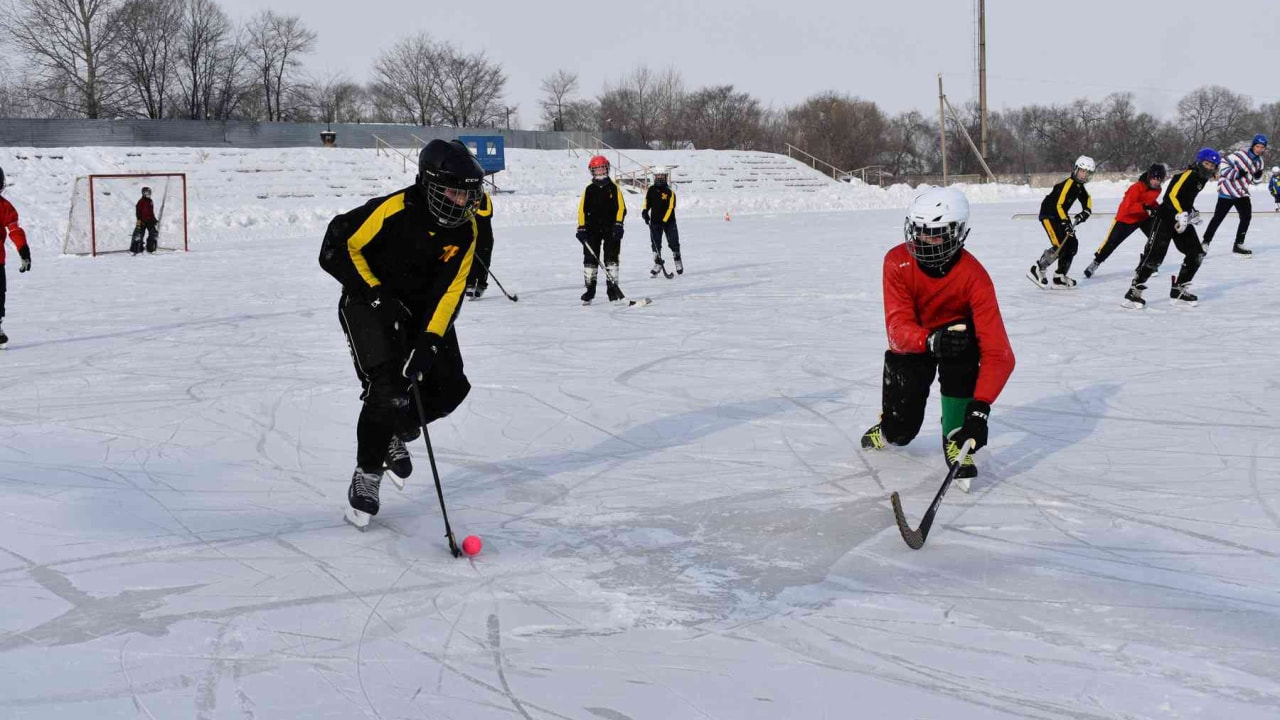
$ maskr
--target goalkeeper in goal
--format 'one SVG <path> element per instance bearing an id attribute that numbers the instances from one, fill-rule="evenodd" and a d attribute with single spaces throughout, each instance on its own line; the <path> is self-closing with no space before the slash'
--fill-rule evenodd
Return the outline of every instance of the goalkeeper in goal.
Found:
<path id="1" fill-rule="evenodd" d="M 155 214 L 151 188 L 143 187 L 141 191 L 141 196 L 136 205 L 136 224 L 132 237 L 130 248 L 130 253 L 136 256 L 144 251 L 144 232 L 146 236 L 145 243 L 145 251 L 151 255 L 156 251 L 158 240 L 158 222 Z"/>

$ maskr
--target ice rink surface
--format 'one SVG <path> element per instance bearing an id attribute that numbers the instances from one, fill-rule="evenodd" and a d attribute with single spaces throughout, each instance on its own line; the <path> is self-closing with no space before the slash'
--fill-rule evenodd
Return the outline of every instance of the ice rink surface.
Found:
<path id="1" fill-rule="evenodd" d="M 318 235 L 208 244 L 186 255 L 37 258 L 33 274 L 9 277 L 9 347 L 0 358 L 0 716 L 8 718 L 721 718 L 1275 718 L 1280 712 L 1280 389 L 1275 373 L 1280 345 L 1280 221 L 1255 219 L 1251 262 L 1231 258 L 1223 238 L 1196 278 L 1199 308 L 1169 307 L 1167 281 L 1180 256 L 1173 249 L 1141 313 L 1119 307 L 1140 247 L 1134 238 L 1075 292 L 1041 292 L 1022 276 L 1047 242 L 1035 224 L 1008 219 L 1036 202 L 976 206 L 969 246 L 995 282 L 1019 365 L 992 412 L 992 435 L 971 494 L 949 494 L 924 550 L 908 550 L 894 526 L 887 495 L 897 489 L 915 524 L 943 478 L 936 385 L 924 431 L 911 446 L 874 454 L 858 449 L 859 434 L 877 419 L 884 338 L 880 259 L 901 237 L 902 210 L 787 214 L 682 221 L 686 275 L 649 280 L 645 229 L 633 215 L 624 244 L 623 289 L 649 308 L 580 307 L 580 255 L 569 225 L 500 229 L 493 267 L 518 304 L 496 292 L 465 306 L 457 326 L 474 391 L 459 410 L 430 428 L 456 533 L 484 537 L 485 551 L 472 560 L 449 557 L 423 444 L 411 445 L 418 466 L 404 493 L 384 482 L 382 512 L 363 535 L 343 523 L 360 390 L 336 320 L 337 284 L 317 266 Z M 1110 220 L 1085 224 L 1077 277 Z"/>

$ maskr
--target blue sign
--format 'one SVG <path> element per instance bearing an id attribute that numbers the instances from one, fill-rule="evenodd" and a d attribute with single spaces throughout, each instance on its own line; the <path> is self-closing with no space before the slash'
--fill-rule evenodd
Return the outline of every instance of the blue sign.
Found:
<path id="1" fill-rule="evenodd" d="M 457 138 L 469 148 L 487 174 L 492 174 L 505 169 L 504 143 L 504 137 L 500 135 L 492 136 L 461 136 Z"/>

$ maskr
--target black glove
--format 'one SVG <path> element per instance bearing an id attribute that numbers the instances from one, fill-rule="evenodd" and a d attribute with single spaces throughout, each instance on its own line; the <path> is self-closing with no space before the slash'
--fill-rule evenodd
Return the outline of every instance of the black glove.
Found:
<path id="1" fill-rule="evenodd" d="M 20 273 L 24 273 L 30 270 L 31 266 L 31 259 L 29 247 L 24 247 L 19 250 L 19 254 L 21 261 L 19 271 Z"/>
<path id="2" fill-rule="evenodd" d="M 402 370 L 402 375 L 406 378 L 421 381 L 430 371 L 438 354 L 442 338 L 430 332 L 424 332 L 418 338 L 414 346 L 410 351 Z"/>
<path id="3" fill-rule="evenodd" d="M 620 222 L 615 224 L 613 236 L 615 241 L 619 241 L 623 238 L 624 232 L 624 225 Z"/>
<path id="4" fill-rule="evenodd" d="M 647 209 L 643 209 L 641 215 L 642 219 L 645 224 L 648 225 L 650 224 L 650 219 L 649 212 Z"/>
<path id="5" fill-rule="evenodd" d="M 966 352 L 972 343 L 972 335 L 967 325 L 961 323 L 952 325 L 944 329 L 933 330 L 927 338 L 926 345 L 929 353 L 936 358 L 943 359 L 958 357 Z"/>
<path id="6" fill-rule="evenodd" d="M 1149 217 L 1154 217 L 1158 210 L 1158 205 L 1149 205 L 1144 207 L 1144 209 L 1147 213 Z"/>
<path id="7" fill-rule="evenodd" d="M 975 452 L 985 446 L 988 441 L 988 420 L 991 406 L 985 402 L 974 400 L 969 402 L 965 414 L 962 426 L 952 431 L 948 438 L 962 448 L 967 440 L 974 440 L 974 446 L 971 452 Z"/>
<path id="8" fill-rule="evenodd" d="M 1087 221 L 1091 214 L 1089 211 L 1086 210 L 1076 214 L 1073 219 L 1073 224 L 1077 226 Z"/>
<path id="9" fill-rule="evenodd" d="M 585 227 L 579 227 L 576 232 L 576 237 L 579 242 L 584 243 L 589 239 L 589 235 Z"/>

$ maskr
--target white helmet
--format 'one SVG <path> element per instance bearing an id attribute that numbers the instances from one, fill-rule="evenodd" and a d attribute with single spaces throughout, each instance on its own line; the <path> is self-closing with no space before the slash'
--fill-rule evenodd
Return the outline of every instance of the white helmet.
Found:
<path id="1" fill-rule="evenodd" d="M 655 182 L 660 177 L 665 181 L 669 174 L 669 170 L 667 166 L 663 165 L 656 165 L 651 168 L 652 175 L 655 177 Z"/>
<path id="2" fill-rule="evenodd" d="M 938 269 L 944 268 L 961 249 L 968 235 L 969 203 L 965 195 L 954 187 L 930 188 L 917 196 L 909 206 L 904 226 L 905 240 L 910 253 L 919 265 L 925 268 Z"/>
<path id="3" fill-rule="evenodd" d="M 1280 174 L 1280 166 L 1274 166 L 1270 171 L 1274 174 Z"/>
<path id="4" fill-rule="evenodd" d="M 1083 182 L 1088 180 L 1096 170 L 1096 165 L 1094 160 L 1090 156 L 1082 155 L 1076 159 L 1073 169 L 1073 176 L 1080 170 L 1085 170 L 1088 174 Z"/>

